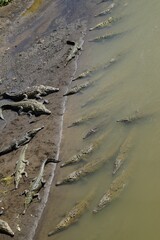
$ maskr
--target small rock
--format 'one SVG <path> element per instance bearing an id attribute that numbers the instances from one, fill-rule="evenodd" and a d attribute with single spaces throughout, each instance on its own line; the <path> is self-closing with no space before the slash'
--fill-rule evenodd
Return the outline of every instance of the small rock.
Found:
<path id="1" fill-rule="evenodd" d="M 17 226 L 17 230 L 20 231 L 21 231 L 21 229 L 18 223 Z"/>

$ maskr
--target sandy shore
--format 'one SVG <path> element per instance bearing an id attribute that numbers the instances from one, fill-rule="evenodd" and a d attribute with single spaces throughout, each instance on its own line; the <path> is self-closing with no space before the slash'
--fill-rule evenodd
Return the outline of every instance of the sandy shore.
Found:
<path id="1" fill-rule="evenodd" d="M 20 149 L 0 157 L 1 168 L 0 171 L 0 207 L 5 209 L 1 219 L 6 220 L 14 231 L 16 240 L 27 240 L 32 239 L 36 227 L 44 207 L 46 203 L 50 185 L 54 175 L 56 164 L 48 164 L 45 169 L 45 173 L 44 177 L 47 182 L 45 189 L 41 190 L 41 201 L 37 203 L 37 199 L 30 205 L 25 215 L 22 215 L 24 207 L 24 196 L 20 196 L 24 190 L 28 188 L 32 179 L 37 176 L 42 161 L 47 157 L 51 157 L 58 159 L 64 109 L 65 99 L 63 95 L 71 82 L 71 78 L 75 70 L 75 59 L 66 65 L 66 59 L 69 53 L 70 47 L 66 43 L 67 40 L 78 41 L 80 37 L 84 36 L 86 26 L 86 22 L 84 18 L 86 12 L 84 1 L 80 1 L 83 7 L 76 15 L 76 6 L 69 1 L 66 5 L 62 3 L 62 5 L 55 1 L 51 3 L 55 6 L 51 21 L 50 15 L 47 16 L 47 7 L 49 3 L 41 7 L 40 11 L 32 16 L 28 16 L 22 17 L 21 15 L 32 2 L 27 1 L 24 6 L 20 1 L 14 1 L 6 7 L 0 9 L 0 36 L 1 40 L 0 53 L 0 92 L 20 90 L 30 86 L 42 84 L 57 87 L 61 90 L 46 97 L 49 103 L 45 106 L 53 113 L 47 117 L 42 115 L 38 117 L 33 116 L 30 118 L 26 115 L 18 116 L 17 113 L 9 110 L 4 112 L 5 121 L 0 121 L 1 136 L 0 143 L 1 149 L 9 144 L 14 140 L 22 136 L 28 131 L 44 125 L 44 129 L 37 134 L 30 143 L 26 152 L 26 158 L 31 162 L 26 169 L 29 178 L 22 179 L 18 190 L 14 191 L 14 177 L 7 181 L 3 181 L 3 178 L 10 176 L 14 171 L 16 162 L 20 153 Z M 10 237 L 5 235 L 1 235 L 1 239 L 9 239 Z M 36 19 L 40 19 L 39 24 Z M 70 13 L 66 10 L 69 9 Z"/>

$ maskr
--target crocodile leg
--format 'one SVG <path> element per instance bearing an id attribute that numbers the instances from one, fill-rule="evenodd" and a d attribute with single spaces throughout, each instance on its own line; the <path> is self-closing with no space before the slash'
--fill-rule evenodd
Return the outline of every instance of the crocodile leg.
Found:
<path id="1" fill-rule="evenodd" d="M 41 100 L 43 98 L 39 95 L 41 94 L 40 93 L 36 94 L 35 98 L 38 100 Z"/>
<path id="2" fill-rule="evenodd" d="M 26 171 L 24 171 L 23 173 L 27 179 L 28 175 Z"/>
<path id="3" fill-rule="evenodd" d="M 22 161 L 28 166 L 29 165 L 29 161 L 27 160 Z"/>
<path id="4" fill-rule="evenodd" d="M 21 106 L 19 106 L 18 115 L 22 115 L 23 111 L 23 107 Z"/>

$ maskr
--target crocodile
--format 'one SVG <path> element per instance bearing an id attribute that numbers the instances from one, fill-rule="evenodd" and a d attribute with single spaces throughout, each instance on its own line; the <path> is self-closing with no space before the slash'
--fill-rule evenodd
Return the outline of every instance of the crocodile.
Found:
<path id="1" fill-rule="evenodd" d="M 106 15 L 111 13 L 112 9 L 117 5 L 115 3 L 111 3 L 106 10 L 103 11 L 95 15 L 95 17 L 98 17 Z"/>
<path id="2" fill-rule="evenodd" d="M 33 198 L 38 197 L 36 198 L 40 199 L 39 192 L 43 186 L 44 186 L 45 182 L 43 178 L 45 165 L 49 163 L 50 162 L 55 162 L 53 161 L 55 160 L 47 158 L 49 159 L 46 159 L 42 162 L 38 176 L 34 178 L 30 185 L 29 190 L 25 190 L 24 192 L 25 196 L 24 209 L 23 213 L 24 215 L 26 211 L 33 199 Z"/>
<path id="3" fill-rule="evenodd" d="M 36 101 L 38 100 L 28 99 L 30 100 L 25 100 L 17 102 L 15 102 L 7 101 L 6 103 L 2 103 L 1 106 L 2 110 L 6 109 L 10 109 L 16 111 L 18 111 L 19 115 L 21 112 L 25 112 L 35 114 L 33 115 L 38 116 L 42 114 L 51 114 L 51 111 L 47 109 L 43 103 Z"/>
<path id="4" fill-rule="evenodd" d="M 84 42 L 81 38 L 79 42 L 75 42 L 75 43 L 71 49 L 69 54 L 66 60 L 66 65 L 74 58 L 75 58 L 79 51 L 82 50 L 82 46 Z"/>
<path id="5" fill-rule="evenodd" d="M 97 213 L 107 206 L 114 200 L 118 198 L 125 187 L 128 179 L 129 175 L 128 171 L 125 171 L 120 174 L 122 175 L 120 175 L 114 179 L 106 193 L 103 195 L 95 209 L 94 208 L 93 213 Z"/>
<path id="6" fill-rule="evenodd" d="M 135 131 L 134 130 L 133 128 L 132 130 L 130 130 L 128 135 L 126 139 L 124 141 L 120 147 L 120 149 L 117 157 L 116 158 L 115 162 L 114 162 L 113 175 L 117 173 L 117 172 L 128 156 L 128 153 L 132 145 L 132 143 Z"/>
<path id="7" fill-rule="evenodd" d="M 94 191 L 92 190 L 87 196 L 87 197 L 76 204 L 57 225 L 54 230 L 48 233 L 48 236 L 51 236 L 55 234 L 68 228 L 79 220 L 80 217 L 87 211 L 91 201 L 92 201 L 93 197 L 95 193 L 95 189 Z"/>
<path id="8" fill-rule="evenodd" d="M 83 116 L 75 121 L 70 125 L 67 127 L 70 128 L 76 126 L 78 126 L 84 123 L 86 123 L 86 122 L 96 118 L 99 117 L 100 113 L 98 110 L 96 110 L 92 112 L 88 115 Z"/>
<path id="9" fill-rule="evenodd" d="M 62 96 L 67 96 L 75 94 L 81 91 L 82 90 L 87 88 L 93 84 L 93 82 L 91 81 L 89 81 L 85 83 L 78 86 L 76 86 L 72 88 L 66 93 Z"/>
<path id="10" fill-rule="evenodd" d="M 143 114 L 143 113 L 137 110 L 134 112 L 134 113 L 127 117 L 125 117 L 121 119 L 117 120 L 117 122 L 123 122 L 121 123 L 128 124 L 135 123 L 140 120 L 148 116 L 146 115 L 148 114 Z"/>
<path id="11" fill-rule="evenodd" d="M 67 176 L 62 179 L 62 180 L 57 182 L 56 185 L 57 186 L 69 183 L 71 183 L 79 181 L 81 178 L 86 176 L 92 173 L 93 173 L 101 168 L 106 162 L 112 158 L 113 158 L 117 151 L 117 149 L 115 147 L 110 150 L 110 151 L 106 153 L 106 157 L 105 158 L 97 159 L 86 164 L 82 167 L 75 171 L 74 171 Z"/>
<path id="12" fill-rule="evenodd" d="M 77 154 L 72 157 L 68 160 L 67 160 L 61 164 L 60 168 L 61 166 L 61 168 L 67 166 L 81 161 L 86 159 L 86 155 L 87 157 L 91 152 L 92 154 L 92 152 L 94 148 L 94 144 L 89 145 L 88 147 L 86 147 L 83 149 Z"/>
<path id="13" fill-rule="evenodd" d="M 106 120 L 103 120 L 94 127 L 89 130 L 84 136 L 83 138 L 84 140 L 87 139 L 101 130 L 104 126 L 108 125 L 108 122 L 106 118 L 104 119 Z M 109 117 L 108 120 L 110 119 Z"/>
<path id="14" fill-rule="evenodd" d="M 109 17 L 108 19 L 102 22 L 101 22 L 95 26 L 89 29 L 89 31 L 100 29 L 111 26 L 111 24 L 117 21 L 119 19 L 114 17 Z"/>
<path id="15" fill-rule="evenodd" d="M 86 78 L 91 76 L 97 69 L 98 68 L 94 67 L 93 68 L 86 70 L 83 72 L 78 76 L 71 81 L 76 81 L 77 80 Z"/>
<path id="16" fill-rule="evenodd" d="M 1 219 L 0 220 L 0 233 L 6 234 L 9 235 L 13 237 L 14 235 L 14 233 L 7 222 Z"/>
<path id="17" fill-rule="evenodd" d="M 12 175 L 16 176 L 15 177 L 15 181 L 14 179 L 15 185 L 15 189 L 17 189 L 19 185 L 20 179 L 21 179 L 23 174 L 27 177 L 28 176 L 26 171 L 25 170 L 25 166 L 29 164 L 29 161 L 25 159 L 25 153 L 28 147 L 28 144 L 27 144 L 22 148 L 18 161 L 16 163 L 16 167 L 15 171 Z"/>
<path id="18" fill-rule="evenodd" d="M 88 138 L 94 134 L 98 132 L 99 128 L 97 127 L 93 127 L 95 128 L 92 128 L 87 132 L 83 138 L 83 139 L 87 139 Z"/>
<path id="19" fill-rule="evenodd" d="M 106 34 L 95 38 L 94 39 L 90 39 L 89 42 L 101 42 L 107 40 L 114 39 L 112 38 L 118 37 L 124 34 L 124 32 L 119 32 L 113 33 L 115 32 L 110 32 Z"/>
<path id="20" fill-rule="evenodd" d="M 122 54 L 123 53 L 120 53 L 118 54 L 114 57 L 110 59 L 110 60 L 103 64 L 101 64 L 98 66 L 93 67 L 87 70 L 86 70 L 72 80 L 72 81 L 76 81 L 77 80 L 91 77 L 92 75 L 99 71 L 107 68 L 111 66 L 118 61 L 118 60 Z"/>
<path id="21" fill-rule="evenodd" d="M 97 149 L 101 144 L 106 137 L 110 134 L 111 130 L 110 128 L 105 134 L 101 136 L 95 141 L 88 146 L 83 149 L 77 154 L 72 157 L 68 160 L 67 160 L 63 163 L 61 164 L 61 168 L 62 167 L 73 164 L 78 163 L 78 162 L 86 160 L 87 156 Z"/>
<path id="22" fill-rule="evenodd" d="M 82 108 L 84 108 L 95 104 L 97 101 L 98 100 L 104 99 L 107 95 L 108 91 L 110 93 L 114 88 L 115 87 L 115 83 L 111 82 L 106 86 L 106 87 L 99 91 L 94 94 L 89 98 L 88 99 L 81 107 Z"/>
<path id="23" fill-rule="evenodd" d="M 2 156 L 3 155 L 11 152 L 18 149 L 20 147 L 30 142 L 35 135 L 41 130 L 45 127 L 43 126 L 38 128 L 37 128 L 29 131 L 25 133 L 25 135 L 17 140 L 14 140 L 10 145 L 6 147 L 1 150 L 0 151 L 0 156 Z"/>
<path id="24" fill-rule="evenodd" d="M 88 101 L 81 106 L 81 108 L 85 108 L 91 106 L 89 107 L 96 105 L 94 104 L 100 101 L 103 103 L 104 102 L 104 98 L 106 103 L 105 108 L 105 112 L 106 112 L 111 108 L 113 107 L 113 103 L 115 106 L 116 102 L 118 103 L 118 101 L 112 101 L 114 100 L 112 99 L 107 101 L 105 98 L 107 97 L 107 93 L 109 92 L 109 88 L 105 93 L 105 89 L 103 89 L 103 90 L 94 95 L 88 99 Z"/>
<path id="25" fill-rule="evenodd" d="M 40 96 L 45 96 L 52 93 L 60 91 L 59 90 L 59 88 L 55 88 L 51 86 L 38 85 L 38 86 L 27 87 L 25 90 L 18 92 L 7 92 L 3 93 L 3 98 L 8 99 L 10 99 L 14 101 L 20 101 L 26 99 L 32 99 L 34 98 L 39 99 L 43 98 Z"/>

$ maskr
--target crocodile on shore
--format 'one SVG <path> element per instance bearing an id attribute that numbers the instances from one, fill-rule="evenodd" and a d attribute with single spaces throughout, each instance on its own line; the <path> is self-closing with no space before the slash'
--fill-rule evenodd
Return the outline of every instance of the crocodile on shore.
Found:
<path id="1" fill-rule="evenodd" d="M 2 156 L 3 155 L 11 152 L 18 149 L 20 147 L 30 142 L 35 135 L 41 130 L 45 127 L 43 126 L 38 128 L 37 128 L 29 131 L 25 133 L 26 134 L 17 140 L 14 140 L 10 145 L 6 147 L 1 150 L 0 151 L 0 156 Z"/>
<path id="2" fill-rule="evenodd" d="M 7 222 L 1 219 L 0 220 L 0 233 L 9 235 L 13 237 L 14 235 L 14 233 L 10 227 Z"/>
<path id="3" fill-rule="evenodd" d="M 19 92 L 6 92 L 2 94 L 3 98 L 8 99 L 10 99 L 14 101 L 20 101 L 26 99 L 31 99 L 35 98 L 37 99 L 41 99 L 42 96 L 45 96 L 52 93 L 59 91 L 59 88 L 55 88 L 51 86 L 38 85 L 38 86 L 27 87 L 26 89 Z"/>
<path id="4" fill-rule="evenodd" d="M 117 5 L 115 3 L 111 3 L 106 10 L 103 11 L 95 15 L 95 17 L 98 17 L 106 15 L 111 13 L 112 9 Z"/>
<path id="5" fill-rule="evenodd" d="M 11 175 L 13 176 L 14 174 L 15 178 L 14 180 L 15 184 L 15 189 L 17 189 L 19 185 L 20 179 L 21 179 L 23 174 L 27 177 L 28 176 L 26 171 L 25 170 L 26 165 L 30 164 L 29 163 L 29 161 L 25 159 L 25 153 L 28 147 L 28 144 L 27 144 L 22 148 L 18 161 L 16 163 L 16 167 L 15 172 Z"/>
<path id="6" fill-rule="evenodd" d="M 135 129 L 131 129 L 128 134 L 127 138 L 124 141 L 120 147 L 120 149 L 117 157 L 116 158 L 115 162 L 114 162 L 113 175 L 116 174 L 116 173 L 124 162 L 128 156 L 129 151 L 132 145 L 133 138 L 135 133 Z"/>
<path id="7" fill-rule="evenodd" d="M 129 176 L 129 172 L 127 170 L 123 172 L 119 176 L 115 178 L 111 184 L 108 190 L 107 191 L 100 200 L 97 206 L 93 211 L 93 213 L 97 213 L 101 210 L 107 206 L 114 200 L 118 198 L 126 185 Z"/>
<path id="8" fill-rule="evenodd" d="M 39 192 L 43 186 L 44 186 L 45 182 L 43 178 L 45 165 L 49 163 L 50 162 L 55 162 L 54 159 L 46 159 L 42 162 L 38 176 L 33 179 L 30 185 L 29 190 L 25 190 L 24 192 L 25 196 L 24 209 L 23 213 L 24 215 L 26 211 L 33 199 L 33 198 L 38 197 L 36 198 L 40 199 Z"/>
<path id="9" fill-rule="evenodd" d="M 89 81 L 85 83 L 78 86 L 76 86 L 72 88 L 66 93 L 62 96 L 67 96 L 75 94 L 81 91 L 82 90 L 87 88 L 93 84 L 93 82 Z"/>
<path id="10" fill-rule="evenodd" d="M 87 197 L 82 200 L 75 205 L 66 215 L 55 228 L 54 230 L 48 233 L 48 236 L 51 236 L 57 233 L 66 229 L 72 225 L 72 224 L 76 223 L 79 219 L 87 210 L 91 201 L 92 200 L 95 193 L 96 192 L 92 190 L 87 196 Z"/>
<path id="11" fill-rule="evenodd" d="M 74 58 L 75 58 L 79 51 L 82 50 L 82 46 L 84 42 L 81 38 L 79 42 L 75 42 L 75 43 L 71 49 L 68 56 L 66 60 L 66 65 Z"/>
<path id="12" fill-rule="evenodd" d="M 102 167 L 106 162 L 112 158 L 113 158 L 117 151 L 117 149 L 115 147 L 110 150 L 110 151 L 106 153 L 106 157 L 105 158 L 97 159 L 86 164 L 82 167 L 75 171 L 74 171 L 67 176 L 62 179 L 62 180 L 57 182 L 56 185 L 57 186 L 69 183 L 72 183 L 77 181 L 81 179 L 81 178 L 86 176 L 92 173 L 93 173 Z"/>
<path id="13" fill-rule="evenodd" d="M 22 112 L 26 112 L 31 114 L 35 114 L 33 115 L 38 116 L 42 114 L 51 114 L 51 111 L 47 109 L 43 103 L 36 101 L 38 100 L 29 99 L 27 100 L 20 101 L 18 102 L 14 102 L 8 101 L 5 103 L 0 104 L 0 106 L 2 110 L 6 109 L 10 109 L 14 111 L 18 111 L 19 115 Z M 4 119 L 3 117 L 2 119 Z"/>
<path id="14" fill-rule="evenodd" d="M 103 28 L 110 26 L 112 26 L 110 25 L 118 20 L 118 18 L 113 17 L 109 17 L 108 19 L 102 22 L 101 22 L 95 26 L 89 29 L 89 31 L 90 31 Z"/>

